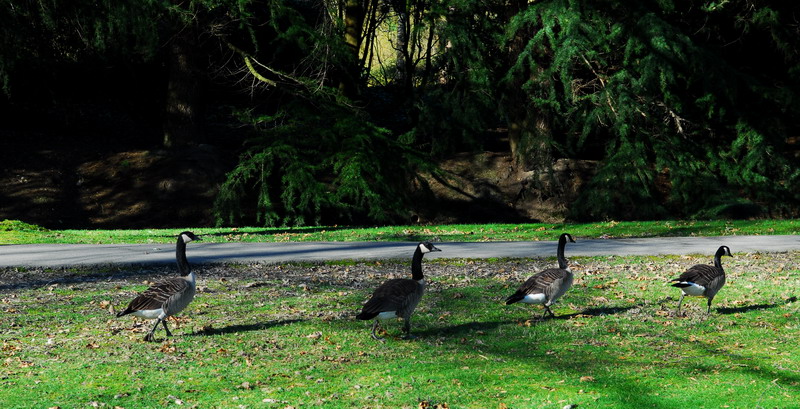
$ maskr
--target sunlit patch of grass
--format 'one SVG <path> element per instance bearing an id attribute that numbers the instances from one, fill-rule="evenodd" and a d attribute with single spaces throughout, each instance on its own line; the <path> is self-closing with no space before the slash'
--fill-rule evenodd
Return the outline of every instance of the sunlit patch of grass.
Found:
<path id="1" fill-rule="evenodd" d="M 782 254 L 745 254 L 723 260 L 730 279 L 714 301 L 712 315 L 706 315 L 703 299 L 686 299 L 684 316 L 675 314 L 679 292 L 666 282 L 692 264 L 710 262 L 706 256 L 571 257 L 576 280 L 573 288 L 553 308 L 557 318 L 540 320 L 541 306 L 503 305 L 503 300 L 531 273 L 553 264 L 553 260 L 537 259 L 493 262 L 465 260 L 425 262 L 425 272 L 431 284 L 411 323 L 415 341 L 400 340 L 402 321 L 385 321 L 387 343 L 376 342 L 369 337 L 370 324 L 353 318 L 376 284 L 406 268 L 405 263 L 363 263 L 237 267 L 212 273 L 198 267 L 200 289 L 194 303 L 169 324 L 176 336 L 152 343 L 141 341 L 151 322 L 131 317 L 113 317 L 159 270 L 142 273 L 113 271 L 107 279 L 58 281 L 45 285 L 6 287 L 0 291 L 0 408 L 30 407 L 32 402 L 43 407 L 256 407 L 277 408 L 309 406 L 391 408 L 418 408 L 421 402 L 446 403 L 452 408 L 559 408 L 576 403 L 579 408 L 784 407 L 795 403 L 800 380 L 800 324 L 797 299 L 800 283 L 799 253 Z M 91 273 L 72 270 L 68 273 L 83 278 Z M 29 271 L 32 282 L 39 282 L 38 271 Z"/>
<path id="2" fill-rule="evenodd" d="M 202 235 L 204 240 L 210 242 L 289 242 L 312 241 L 419 241 L 424 240 L 472 242 L 481 241 L 520 241 L 555 240 L 562 231 L 568 231 L 575 236 L 589 238 L 610 238 L 700 236 L 797 234 L 800 229 L 800 220 L 742 220 L 720 221 L 668 221 L 608 222 L 573 224 L 472 224 L 429 226 L 391 226 L 369 227 L 330 226 L 283 228 L 250 227 L 117 230 L 50 230 L 16 221 L 3 221 L 0 225 L 0 244 L 51 243 L 102 244 L 125 243 L 170 243 L 179 232 L 189 230 Z"/>

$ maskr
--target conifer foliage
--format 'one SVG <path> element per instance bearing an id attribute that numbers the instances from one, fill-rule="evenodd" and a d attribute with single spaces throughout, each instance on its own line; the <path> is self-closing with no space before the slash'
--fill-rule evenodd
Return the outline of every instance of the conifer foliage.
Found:
<path id="1" fill-rule="evenodd" d="M 800 177 L 797 158 L 789 155 L 786 132 L 797 132 L 798 48 L 791 38 L 798 38 L 797 6 L 766 1 L 727 2 L 700 4 L 666 1 L 633 2 L 560 0 L 533 3 L 510 21 L 507 40 L 524 33 L 528 39 L 508 73 L 507 80 L 525 78 L 526 100 L 531 110 L 550 113 L 552 127 L 565 136 L 562 145 L 553 144 L 563 156 L 578 155 L 588 147 L 605 146 L 596 175 L 572 209 L 573 219 L 627 218 L 651 218 L 669 215 L 707 217 L 730 215 L 749 206 L 761 206 L 778 215 L 799 202 L 800 192 L 795 187 Z"/>
<path id="2" fill-rule="evenodd" d="M 414 179 L 438 159 L 458 151 L 482 149 L 485 134 L 507 130 L 515 167 L 542 176 L 552 171 L 557 159 L 590 160 L 597 167 L 566 215 L 574 220 L 698 217 L 797 216 L 800 212 L 800 27 L 800 2 L 765 0 L 690 2 L 671 0 L 614 1 L 610 0 L 453 0 L 375 1 L 227 0 L 116 2 L 79 0 L 71 2 L 1 0 L 0 77 L 7 105 L 44 112 L 42 101 L 79 101 L 85 94 L 58 86 L 71 83 L 71 73 L 106 72 L 120 84 L 140 67 L 147 67 L 149 87 L 170 82 L 162 67 L 169 67 L 169 44 L 179 38 L 191 57 L 182 73 L 186 89 L 206 97 L 178 99 L 173 104 L 180 115 L 183 99 L 197 105 L 193 118 L 203 118 L 204 103 L 214 105 L 208 112 L 249 112 L 236 117 L 249 128 L 238 161 L 222 185 L 214 206 L 218 224 L 257 223 L 276 225 L 353 223 L 366 224 L 405 220 Z M 104 97 L 129 102 L 130 95 L 113 96 L 108 87 L 98 86 Z M 241 123 L 227 124 L 238 136 Z M 163 98 L 141 94 L 148 102 Z"/>
<path id="3" fill-rule="evenodd" d="M 417 170 L 427 166 L 420 156 L 407 146 L 395 141 L 387 130 L 377 127 L 364 118 L 362 113 L 334 103 L 322 104 L 318 101 L 308 105 L 297 99 L 275 115 L 250 118 L 255 129 L 248 141 L 248 149 L 241 155 L 238 165 L 228 176 L 215 203 L 218 224 L 234 224 L 244 221 L 252 221 L 245 207 L 248 202 L 255 202 L 256 222 L 267 225 L 303 225 L 335 220 L 358 224 L 367 222 L 391 222 L 403 220 L 403 211 L 408 204 L 405 193 Z"/>

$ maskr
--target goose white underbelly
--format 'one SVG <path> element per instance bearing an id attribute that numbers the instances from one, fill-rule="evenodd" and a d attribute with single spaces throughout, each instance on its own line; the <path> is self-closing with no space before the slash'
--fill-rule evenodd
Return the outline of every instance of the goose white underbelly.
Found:
<path id="1" fill-rule="evenodd" d="M 387 312 L 382 312 L 378 314 L 376 318 L 382 320 L 386 319 L 397 318 L 398 316 L 396 311 L 385 311 Z"/>
<path id="2" fill-rule="evenodd" d="M 145 310 L 139 310 L 132 313 L 132 315 L 148 319 L 155 319 L 160 317 L 164 312 L 162 308 L 157 308 L 159 309 Z"/>
<path id="3" fill-rule="evenodd" d="M 535 294 L 529 294 L 523 297 L 523 299 L 519 302 L 530 304 L 544 304 L 546 301 L 546 297 L 544 293 L 539 293 Z"/>
<path id="4" fill-rule="evenodd" d="M 689 296 L 703 296 L 706 290 L 707 289 L 703 286 L 695 283 L 686 283 L 691 285 L 681 288 L 684 293 Z"/>

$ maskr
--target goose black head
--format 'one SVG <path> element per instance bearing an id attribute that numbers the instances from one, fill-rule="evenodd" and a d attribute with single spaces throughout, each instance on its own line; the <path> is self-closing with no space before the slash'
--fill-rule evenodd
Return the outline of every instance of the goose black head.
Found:
<path id="1" fill-rule="evenodd" d="M 193 233 L 189 231 L 185 231 L 181 233 L 180 232 L 179 237 L 184 241 L 182 242 L 187 243 L 193 241 L 201 241 L 202 239 Z"/>
<path id="2" fill-rule="evenodd" d="M 718 257 L 725 256 L 733 257 L 730 251 L 729 247 L 725 246 L 720 246 L 716 253 L 717 258 Z"/>
<path id="3" fill-rule="evenodd" d="M 419 249 L 422 253 L 426 253 L 438 251 L 442 251 L 439 248 L 435 247 L 432 243 L 428 242 L 421 242 L 419 245 Z"/>
<path id="4" fill-rule="evenodd" d="M 568 233 L 564 233 L 560 236 L 559 240 L 563 240 L 567 241 L 567 240 L 572 243 L 575 243 L 575 241 L 572 236 Z"/>

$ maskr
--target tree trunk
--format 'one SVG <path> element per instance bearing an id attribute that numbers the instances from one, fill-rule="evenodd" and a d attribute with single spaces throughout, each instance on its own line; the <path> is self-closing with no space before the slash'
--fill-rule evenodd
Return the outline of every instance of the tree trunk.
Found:
<path id="1" fill-rule="evenodd" d="M 433 41 L 435 37 L 435 21 L 432 19 L 428 20 L 429 28 L 426 48 L 425 49 L 425 66 L 424 71 L 422 77 L 422 86 L 426 87 L 431 80 L 432 74 L 433 46 Z"/>
<path id="2" fill-rule="evenodd" d="M 505 93 L 507 112 L 509 147 L 515 162 L 519 167 L 528 170 L 546 170 L 551 166 L 552 162 L 550 147 L 552 138 L 552 132 L 549 114 L 533 106 L 528 94 L 523 88 L 524 84 L 528 81 L 542 81 L 540 73 L 523 71 L 518 77 L 508 83 Z M 510 42 L 506 57 L 506 67 L 510 69 L 515 64 L 529 37 L 521 32 Z M 509 21 L 525 7 L 526 1 L 513 1 L 507 9 L 507 17 Z"/>
<path id="3" fill-rule="evenodd" d="M 404 0 L 395 1 L 395 10 L 398 16 L 396 35 L 397 35 L 396 50 L 396 68 L 395 79 L 403 88 L 405 93 L 407 82 L 410 78 L 409 66 L 410 62 L 408 47 L 409 47 L 409 14 Z"/>
<path id="4" fill-rule="evenodd" d="M 521 142 L 525 136 L 524 134 L 528 128 L 527 118 L 526 117 L 514 112 L 509 112 L 508 117 L 508 133 L 509 147 L 512 157 L 516 163 L 519 163 L 519 157 L 522 156 L 520 151 L 521 149 Z M 513 100 L 511 102 L 513 105 Z"/>
<path id="5" fill-rule="evenodd" d="M 191 29 L 187 28 L 185 30 L 175 35 L 170 42 L 169 46 L 168 63 L 169 74 L 167 94 L 163 144 L 168 148 L 184 146 L 199 139 L 202 128 L 201 123 L 202 116 L 201 112 L 202 108 L 200 98 L 200 85 L 194 60 L 195 38 Z"/>
<path id="6" fill-rule="evenodd" d="M 345 5 L 344 19 L 345 29 L 345 43 L 349 51 L 339 83 L 339 90 L 346 96 L 351 99 L 356 99 L 360 95 L 359 86 L 360 70 L 359 55 L 361 43 L 361 39 L 366 11 L 362 0 L 346 0 Z"/>
<path id="7" fill-rule="evenodd" d="M 509 101 L 510 106 L 519 103 L 521 109 L 510 110 L 508 121 L 508 134 L 510 151 L 517 165 L 526 170 L 547 170 L 552 164 L 551 146 L 552 132 L 549 115 L 534 108 L 525 109 L 527 101 L 520 100 L 518 101 Z"/>

